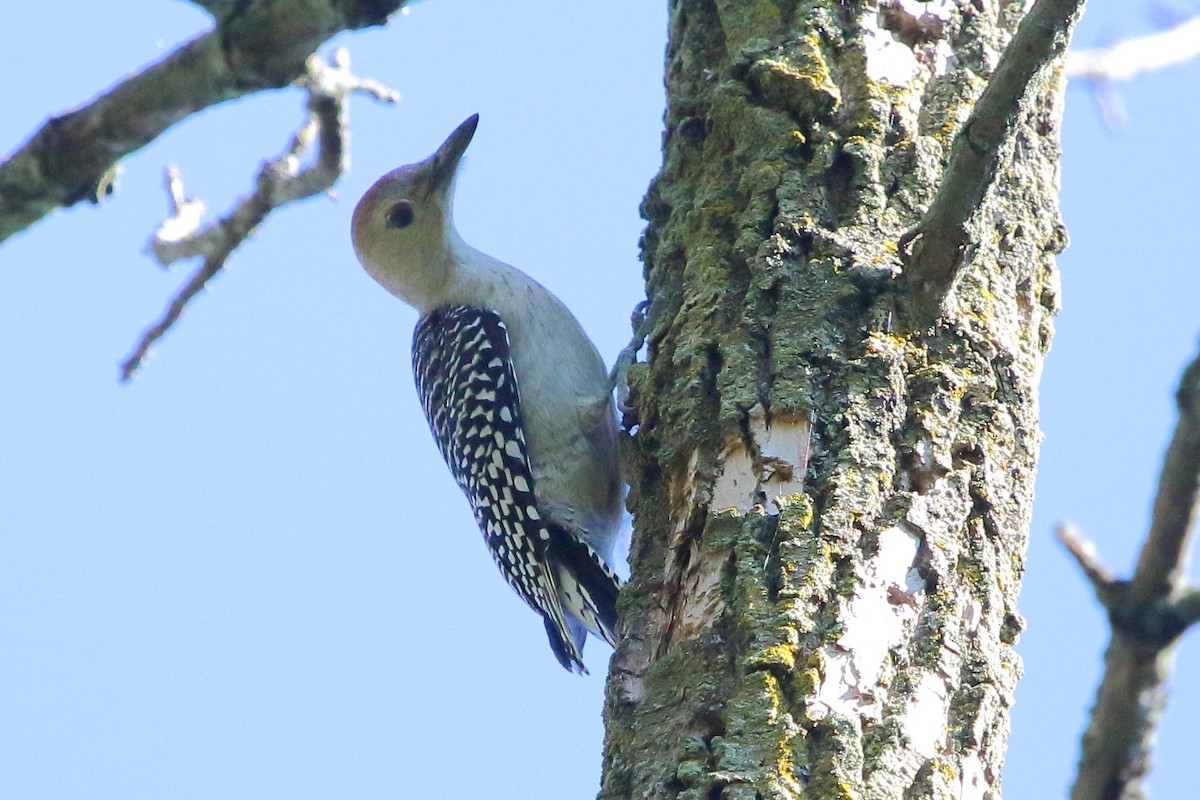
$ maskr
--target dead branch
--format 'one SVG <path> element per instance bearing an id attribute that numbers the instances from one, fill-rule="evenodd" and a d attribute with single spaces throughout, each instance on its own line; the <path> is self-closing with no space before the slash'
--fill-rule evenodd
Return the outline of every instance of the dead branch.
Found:
<path id="1" fill-rule="evenodd" d="M 1183 373 L 1177 396 L 1179 418 L 1165 456 L 1148 533 L 1131 580 L 1118 582 L 1100 563 L 1091 544 L 1070 529 L 1060 529 L 1060 536 L 1084 569 L 1109 617 L 1113 632 L 1105 657 L 1105 671 L 1084 737 L 1077 776 L 1071 792 L 1072 800 L 1143 797 L 1142 781 L 1148 771 L 1154 731 L 1166 700 L 1164 686 L 1171 666 L 1174 644 L 1180 635 L 1200 617 L 1200 591 L 1186 587 L 1184 573 L 1200 487 L 1200 356 Z"/>
<path id="2" fill-rule="evenodd" d="M 384 24 L 407 0 L 248 0 L 236 3 L 198 2 L 215 16 L 214 28 L 82 107 L 52 118 L 0 166 L 0 242 L 31 225 L 59 206 L 67 207 L 84 200 L 97 202 L 110 191 L 117 163 L 192 113 L 257 91 L 285 87 L 304 75 L 306 59 L 325 41 L 340 31 Z"/>
<path id="3" fill-rule="evenodd" d="M 1067 54 L 1066 71 L 1068 78 L 1105 82 L 1125 81 L 1145 72 L 1155 71 L 1200 57 L 1200 16 L 1193 16 L 1168 29 L 1150 35 L 1123 40 L 1109 47 L 1075 49 Z"/>
<path id="4" fill-rule="evenodd" d="M 351 93 L 366 93 L 384 102 L 396 102 L 398 94 L 374 81 L 357 78 L 350 72 L 348 52 L 340 48 L 327 65 L 315 56 L 310 57 L 302 84 L 308 92 L 308 120 L 293 137 L 284 155 L 263 165 L 258 174 L 253 192 L 240 199 L 229 214 L 203 228 L 199 227 L 204 208 L 201 202 L 186 197 L 178 170 L 167 169 L 167 184 L 171 216 L 159 226 L 147 248 L 164 267 L 182 258 L 199 257 L 204 261 L 171 300 L 161 318 L 145 331 L 131 354 L 121 365 L 121 381 L 128 381 L 145 360 L 152 346 L 178 321 L 187 306 L 226 265 L 231 255 L 276 208 L 329 190 L 347 167 L 346 136 L 346 100 Z M 312 164 L 301 168 L 301 159 L 316 140 L 317 156 Z"/>
<path id="5" fill-rule="evenodd" d="M 1085 81 L 1107 127 L 1118 129 L 1125 123 L 1126 115 L 1121 96 L 1115 84 L 1146 72 L 1156 71 L 1200 57 L 1200 16 L 1193 16 L 1163 31 L 1122 41 L 1110 47 L 1072 50 L 1067 55 L 1066 70 L 1068 79 Z"/>

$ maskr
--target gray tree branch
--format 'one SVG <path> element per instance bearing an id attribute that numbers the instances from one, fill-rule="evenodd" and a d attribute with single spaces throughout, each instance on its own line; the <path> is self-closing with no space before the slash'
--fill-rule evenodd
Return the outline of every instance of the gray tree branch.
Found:
<path id="1" fill-rule="evenodd" d="M 1108 82 L 1128 80 L 1142 73 L 1161 69 L 1200 57 L 1200 15 L 1190 17 L 1167 29 L 1149 35 L 1123 40 L 1109 47 L 1073 49 L 1067 56 L 1066 71 L 1068 78 Z"/>
<path id="2" fill-rule="evenodd" d="M 1113 574 L 1100 560 L 1094 543 L 1086 539 L 1074 525 L 1065 523 L 1059 525 L 1056 530 L 1059 540 L 1075 559 L 1104 605 L 1108 606 L 1108 598 L 1120 583 Z"/>
<path id="3" fill-rule="evenodd" d="M 384 24 L 407 0 L 250 0 L 234 3 L 199 3 L 214 14 L 216 27 L 82 107 L 52 118 L 0 166 L 0 242 L 40 220 L 53 209 L 87 200 L 97 203 L 109 190 L 113 173 L 120 159 L 147 144 L 178 121 L 209 106 L 261 90 L 285 87 L 304 75 L 306 60 L 325 41 L 340 31 Z"/>
<path id="4" fill-rule="evenodd" d="M 258 174 L 254 191 L 240 200 L 229 214 L 201 230 L 199 226 L 204 204 L 185 195 L 179 174 L 173 167 L 168 170 L 167 179 L 171 216 L 160 225 L 147 248 L 165 267 L 182 258 L 203 257 L 201 265 L 171 300 L 162 317 L 145 331 L 129 357 L 121 365 L 121 381 L 128 381 L 144 362 L 152 346 L 178 321 L 186 307 L 225 266 L 231 254 L 275 208 L 329 190 L 349 164 L 346 149 L 346 100 L 351 93 L 362 92 L 386 102 L 396 102 L 399 94 L 375 82 L 357 78 L 350 72 L 348 52 L 339 48 L 328 65 L 315 56 L 309 58 L 303 83 L 308 92 L 308 119 L 294 137 L 284 155 L 263 165 Z M 301 169 L 300 160 L 316 139 L 318 156 L 312 164 Z"/>
<path id="5" fill-rule="evenodd" d="M 969 238 L 967 222 L 981 207 L 985 194 L 995 179 L 1004 144 L 1014 129 L 1023 99 L 1041 70 L 1065 54 L 1074 25 L 1082 13 L 1085 0 L 1036 0 L 1002 55 L 990 80 L 953 142 L 950 158 L 935 198 L 921 221 L 899 238 L 899 250 L 905 262 L 904 279 L 910 287 L 905 305 L 910 319 L 920 328 L 937 317 L 941 303 L 951 288 Z"/>
<path id="6" fill-rule="evenodd" d="M 1186 587 L 1184 573 L 1200 487 L 1200 355 L 1184 371 L 1177 394 L 1179 418 L 1165 456 L 1148 534 L 1131 580 L 1117 582 L 1099 562 L 1090 543 L 1066 529 L 1060 529 L 1060 536 L 1084 569 L 1109 617 L 1113 632 L 1105 657 L 1105 671 L 1083 740 L 1078 773 L 1071 791 L 1072 800 L 1143 797 L 1143 781 L 1149 768 L 1154 731 L 1166 700 L 1164 686 L 1172 664 L 1174 643 L 1185 630 L 1200 618 L 1200 591 Z"/>
<path id="7" fill-rule="evenodd" d="M 1106 124 L 1115 129 L 1123 125 L 1126 115 L 1121 96 L 1115 85 L 1119 82 L 1129 80 L 1143 73 L 1159 70 L 1188 61 L 1200 56 L 1200 14 L 1181 21 L 1167 29 L 1145 36 L 1126 39 L 1108 47 L 1072 49 L 1067 55 L 1066 74 L 1071 81 L 1081 80 L 1086 84 Z"/>

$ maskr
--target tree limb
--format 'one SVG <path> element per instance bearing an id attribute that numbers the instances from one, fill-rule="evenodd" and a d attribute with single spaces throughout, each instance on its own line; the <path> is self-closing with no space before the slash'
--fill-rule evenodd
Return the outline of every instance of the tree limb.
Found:
<path id="1" fill-rule="evenodd" d="M 1077 527 L 1069 523 L 1062 523 L 1055 530 L 1060 541 L 1077 562 L 1105 607 L 1110 605 L 1110 597 L 1120 583 L 1111 572 L 1100 560 L 1095 545 L 1089 540 L 1085 539 Z"/>
<path id="2" fill-rule="evenodd" d="M 325 41 L 340 31 L 384 24 L 407 0 L 248 0 L 236 3 L 201 3 L 208 11 L 216 10 L 214 29 L 118 85 L 86 106 L 52 118 L 0 166 L 0 242 L 33 224 L 56 207 L 73 205 L 83 200 L 97 202 L 111 190 L 111 178 L 120 159 L 142 147 L 186 116 L 216 104 L 262 90 L 286 86 L 304 74 L 306 59 Z"/>
<path id="3" fill-rule="evenodd" d="M 1180 417 L 1165 455 L 1153 508 L 1150 530 L 1136 567 L 1132 583 L 1145 598 L 1158 597 L 1175 599 L 1183 589 L 1183 574 L 1188 540 L 1196 514 L 1197 492 L 1200 487 L 1200 356 L 1185 369 L 1176 397 Z"/>
<path id="4" fill-rule="evenodd" d="M 1074 49 L 1067 55 L 1066 72 L 1068 78 L 1104 82 L 1125 81 L 1145 72 L 1155 71 L 1200 57 L 1200 16 L 1193 16 L 1163 31 L 1118 42 L 1110 47 Z"/>
<path id="5" fill-rule="evenodd" d="M 189 302 L 223 269 L 233 252 L 275 208 L 327 191 L 347 167 L 345 103 L 349 94 L 362 91 L 388 103 L 399 99 L 396 93 L 373 81 L 358 79 L 350 73 L 348 53 L 340 48 L 327 66 L 315 56 L 309 57 L 304 84 L 309 93 L 307 122 L 294 136 L 285 154 L 263 166 L 257 177 L 254 192 L 242 198 L 227 216 L 199 230 L 204 204 L 185 196 L 180 176 L 175 168 L 169 168 L 166 177 L 172 215 L 160 225 L 147 248 L 165 267 L 182 258 L 201 256 L 204 260 L 184 286 L 174 295 L 162 317 L 145 331 L 129 357 L 121 364 L 121 381 L 128 381 L 143 363 L 153 344 L 177 322 Z M 318 157 L 312 165 L 301 169 L 298 161 L 316 138 Z"/>
<path id="6" fill-rule="evenodd" d="M 922 220 L 898 239 L 899 249 L 905 264 L 903 279 L 909 284 L 907 310 L 917 323 L 930 323 L 937 315 L 942 301 L 950 289 L 969 238 L 966 224 L 979 208 L 996 175 L 1004 144 L 1015 126 L 1021 104 L 1037 74 L 1066 51 L 1075 22 L 1081 14 L 1085 0 L 1036 0 L 1002 55 L 997 66 L 966 122 L 956 134 L 938 192 Z"/>
<path id="7" fill-rule="evenodd" d="M 1179 418 L 1165 456 L 1148 534 L 1131 581 L 1115 581 L 1079 536 L 1060 530 L 1060 536 L 1084 569 L 1109 615 L 1113 633 L 1105 657 L 1105 671 L 1084 737 L 1077 778 L 1071 792 L 1072 800 L 1142 797 L 1142 782 L 1148 769 L 1154 730 L 1166 700 L 1164 685 L 1170 670 L 1175 640 L 1200 618 L 1200 592 L 1187 588 L 1183 577 L 1200 487 L 1200 356 L 1185 369 L 1177 395 Z"/>
<path id="8" fill-rule="evenodd" d="M 1105 123 L 1112 129 L 1119 128 L 1125 121 L 1125 110 L 1120 94 L 1114 84 L 1120 81 L 1128 80 L 1142 73 L 1161 69 L 1193 59 L 1200 56 L 1200 14 L 1182 21 L 1168 29 L 1150 35 L 1124 40 L 1110 47 L 1072 50 L 1067 55 L 1066 72 L 1068 79 L 1085 81 Z"/>

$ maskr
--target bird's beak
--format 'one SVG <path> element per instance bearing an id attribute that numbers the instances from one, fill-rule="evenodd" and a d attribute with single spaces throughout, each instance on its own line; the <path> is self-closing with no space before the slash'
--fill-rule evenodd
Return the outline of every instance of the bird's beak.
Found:
<path id="1" fill-rule="evenodd" d="M 452 183 L 463 154 L 472 139 L 478 123 L 478 114 L 473 114 L 455 129 L 430 159 L 429 189 L 431 195 L 446 191 Z"/>

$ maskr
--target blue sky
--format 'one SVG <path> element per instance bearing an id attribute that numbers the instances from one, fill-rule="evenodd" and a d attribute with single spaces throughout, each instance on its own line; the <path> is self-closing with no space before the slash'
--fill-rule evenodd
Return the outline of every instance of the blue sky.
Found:
<path id="1" fill-rule="evenodd" d="M 386 28 L 342 37 L 357 70 L 402 92 L 398 107 L 353 100 L 353 169 L 338 186 L 338 199 L 317 198 L 273 216 L 163 343 L 132 385 L 117 385 L 117 365 L 187 273 L 159 270 L 141 250 L 165 210 L 161 170 L 177 163 L 188 189 L 218 214 L 246 190 L 259 162 L 278 153 L 302 118 L 302 95 L 289 89 L 200 113 L 125 162 L 118 195 L 101 205 L 60 212 L 0 247 L 0 740 L 0 796 L 19 798 L 369 798 L 426 796 L 593 797 L 600 773 L 604 646 L 593 640 L 585 654 L 594 675 L 577 679 L 554 662 L 539 622 L 501 582 L 425 428 L 411 383 L 407 348 L 416 314 L 378 288 L 356 264 L 347 236 L 353 203 L 380 173 L 425 156 L 469 113 L 482 114 L 458 190 L 457 221 L 466 240 L 536 276 L 573 308 L 609 362 L 628 338 L 628 311 L 641 296 L 637 205 L 659 162 L 665 13 L 658 3 L 561 4 L 427 0 Z M 1050 533 L 1055 520 L 1071 518 L 1098 542 L 1109 565 L 1126 572 L 1144 530 L 1159 459 L 1173 420 L 1171 397 L 1180 369 L 1196 348 L 1200 283 L 1193 240 L 1198 166 L 1189 144 L 1200 127 L 1194 96 L 1200 68 L 1192 63 L 1122 86 L 1130 123 L 1118 134 L 1104 128 L 1085 90 L 1068 93 L 1062 199 L 1073 245 L 1061 259 L 1065 305 L 1042 384 L 1044 449 L 1022 609 L 1030 624 L 1019 645 L 1028 673 L 1019 690 L 1005 784 L 1010 798 L 1064 795 L 1106 636 L 1103 616 Z M 8 4 L 0 13 L 7 34 L 0 149 L 11 151 L 47 116 L 82 102 L 204 29 L 206 18 L 188 2 L 143 2 L 134 17 L 75 0 L 41 6 Z M 1200 713 L 1199 651 L 1184 639 L 1151 785 L 1160 799 L 1200 794 L 1188 721 Z M 1093 5 L 1077 41 L 1096 45 L 1155 27 L 1147 10 Z"/>

